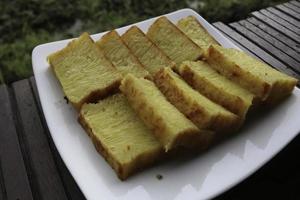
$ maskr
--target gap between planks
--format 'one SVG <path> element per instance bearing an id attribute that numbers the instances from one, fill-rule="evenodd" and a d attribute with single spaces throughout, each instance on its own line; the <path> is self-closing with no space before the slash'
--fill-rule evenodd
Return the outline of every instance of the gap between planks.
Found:
<path id="1" fill-rule="evenodd" d="M 288 29 L 284 27 L 272 19 L 268 17 L 257 11 L 253 12 L 252 11 L 251 15 L 264 23 L 272 27 L 278 31 L 284 34 L 294 41 L 299 44 L 300 42 L 300 36 Z"/>
<path id="2" fill-rule="evenodd" d="M 288 55 L 299 62 L 300 62 L 300 58 L 299 53 L 282 42 L 278 40 L 271 35 L 265 32 L 248 21 L 246 20 L 242 20 L 238 22 L 240 23 L 239 24 L 244 27 L 250 31 L 251 31 L 274 46 L 275 47 L 282 51 L 283 53 Z"/>
<path id="3" fill-rule="evenodd" d="M 14 106 L 13 99 L 11 93 L 11 89 L 5 85 L 1 85 L 0 88 L 0 112 L 2 113 L 0 116 L 0 137 L 2 143 L 0 147 L 0 151 L 2 162 L 1 163 L 3 183 L 5 190 L 5 198 L 9 199 L 17 199 L 32 200 L 33 196 L 30 179 L 30 175 L 27 173 L 25 161 L 26 160 L 23 156 L 22 150 L 22 146 L 20 142 L 19 134 L 17 126 Z"/>
<path id="4" fill-rule="evenodd" d="M 266 52 L 246 38 L 235 31 L 228 26 L 221 22 L 218 22 L 213 24 L 216 28 L 224 34 L 231 38 L 231 39 L 236 41 L 238 43 L 246 48 L 261 59 L 262 60 L 275 68 L 280 71 L 285 73 L 298 79 L 300 79 L 300 75 L 296 73 L 292 70 L 290 69 L 284 64 L 268 53 Z M 300 83 L 298 83 L 298 88 L 300 85 Z"/>
<path id="5" fill-rule="evenodd" d="M 38 199 L 63 199 L 67 199 L 63 186 L 49 148 L 48 141 L 43 132 L 44 132 L 38 115 L 36 105 L 34 101 L 33 96 L 28 80 L 25 79 L 12 84 L 13 93 L 15 100 L 15 108 L 17 109 L 17 113 L 21 135 L 20 136 L 20 143 L 24 145 L 24 149 L 23 154 L 28 159 L 25 163 L 27 164 L 34 195 Z"/>
<path id="6" fill-rule="evenodd" d="M 5 200 L 3 199 L 7 199 L 6 191 L 5 187 L 3 174 L 2 167 L 1 154 L 0 156 L 0 199 Z"/>
<path id="7" fill-rule="evenodd" d="M 32 76 L 29 80 L 31 89 L 32 89 L 33 96 L 38 107 L 38 113 L 40 117 L 41 121 L 49 142 L 50 149 L 54 157 L 54 160 L 59 172 L 60 176 L 63 181 L 63 184 L 66 192 L 69 199 L 76 200 L 84 200 L 85 198 L 80 189 L 73 178 L 69 171 L 65 165 L 58 152 L 50 134 L 45 118 L 43 112 L 39 98 L 39 96 L 35 80 L 36 79 Z"/>
<path id="8" fill-rule="evenodd" d="M 248 21 L 265 32 L 271 35 L 278 40 L 282 42 L 288 46 L 292 48 L 298 53 L 300 53 L 300 45 L 296 45 L 298 44 L 296 42 L 292 40 L 288 37 L 275 29 L 269 26 L 258 19 L 254 18 L 255 17 L 251 17 L 246 20 Z"/>
<path id="9" fill-rule="evenodd" d="M 230 26 L 253 42 L 254 43 L 259 46 L 265 51 L 276 56 L 276 57 L 287 65 L 291 67 L 293 70 L 299 74 L 300 72 L 300 63 L 280 50 L 275 47 L 270 43 L 264 39 L 258 36 L 256 33 L 252 32 L 252 30 L 248 29 L 237 22 L 233 22 L 235 23 L 231 23 Z"/>

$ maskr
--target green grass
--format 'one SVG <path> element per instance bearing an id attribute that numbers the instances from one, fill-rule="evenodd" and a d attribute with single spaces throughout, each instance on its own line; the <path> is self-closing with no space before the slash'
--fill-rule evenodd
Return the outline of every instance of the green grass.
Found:
<path id="1" fill-rule="evenodd" d="M 142 1 L 134 0 L 123 1 L 117 0 L 62 0 L 58 1 L 54 0 L 11 0 L 10 2 L 0 0 L 0 82 L 9 82 L 28 77 L 32 75 L 31 60 L 31 53 L 33 48 L 37 45 L 43 43 L 77 36 L 84 31 L 91 33 L 101 32 L 143 20 L 148 18 L 177 10 L 183 8 L 190 7 L 198 12 L 210 22 L 218 21 L 229 22 L 238 20 L 246 17 L 251 11 L 260 9 L 278 3 L 285 2 L 285 0 L 204 0 L 201 1 L 189 0 L 182 1 L 178 0 L 165 1 L 159 0 Z"/>

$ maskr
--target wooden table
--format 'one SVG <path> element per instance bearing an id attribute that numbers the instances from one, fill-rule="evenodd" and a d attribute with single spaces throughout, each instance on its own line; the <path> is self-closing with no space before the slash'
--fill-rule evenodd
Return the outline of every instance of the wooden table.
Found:
<path id="1" fill-rule="evenodd" d="M 83 195 L 64 164 L 54 145 L 45 122 L 36 88 L 34 77 L 22 80 L 9 85 L 0 85 L 0 199 L 18 200 L 37 199 L 48 200 L 85 199 Z M 291 1 L 284 4 L 254 12 L 247 19 L 227 25 L 221 22 L 212 24 L 243 50 L 273 66 L 279 70 L 300 79 L 300 1 Z M 289 144 L 289 145 L 267 164 L 250 177 L 232 189 L 215 199 L 260 199 L 264 198 L 279 199 L 300 199 L 300 135 Z"/>

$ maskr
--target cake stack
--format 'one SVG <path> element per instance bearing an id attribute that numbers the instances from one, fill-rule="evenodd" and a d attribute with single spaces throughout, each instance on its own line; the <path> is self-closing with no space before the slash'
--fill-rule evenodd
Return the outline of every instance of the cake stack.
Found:
<path id="1" fill-rule="evenodd" d="M 80 37 L 70 42 L 65 48 L 48 56 L 49 63 L 61 85 L 66 96 L 78 111 L 80 123 L 92 140 L 97 150 L 111 166 L 121 180 L 167 157 L 172 152 L 182 149 L 187 149 L 192 152 L 202 151 L 210 147 L 213 142 L 218 140 L 238 131 L 241 126 L 247 121 L 247 113 L 265 106 L 274 106 L 291 94 L 298 80 L 277 71 L 266 64 L 253 58 L 238 50 L 222 48 L 192 15 L 178 21 L 176 25 L 171 22 L 165 17 L 158 18 L 145 33 L 135 26 L 131 27 L 121 36 L 114 30 L 107 33 L 99 40 L 94 42 L 87 33 L 83 33 Z"/>

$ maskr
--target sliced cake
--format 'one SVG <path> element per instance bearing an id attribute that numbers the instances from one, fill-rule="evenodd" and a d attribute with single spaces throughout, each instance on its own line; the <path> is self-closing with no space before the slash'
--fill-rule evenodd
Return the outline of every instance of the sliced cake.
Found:
<path id="1" fill-rule="evenodd" d="M 160 69 L 165 67 L 169 67 L 173 68 L 176 64 L 168 58 L 144 33 L 137 27 L 136 26 L 132 26 L 127 32 L 122 35 L 122 39 L 133 53 L 139 60 L 148 71 L 153 75 Z"/>
<path id="2" fill-rule="evenodd" d="M 94 43 L 87 33 L 83 33 L 79 38 L 72 41 L 63 49 L 48 56 L 48 60 L 57 78 L 61 84 L 64 92 L 69 101 L 78 109 L 85 102 L 92 102 L 104 97 L 117 89 L 120 83 L 121 77 L 120 73 L 115 68 L 105 57 L 103 53 Z"/>
<path id="3" fill-rule="evenodd" d="M 102 49 L 105 55 L 113 64 L 123 75 L 124 77 L 127 73 L 131 73 L 138 77 L 145 77 L 149 76 L 149 74 L 139 61 L 131 52 L 122 40 L 117 32 L 113 30 L 104 35 L 101 39 L 97 41 L 97 45 Z"/>
<path id="4" fill-rule="evenodd" d="M 194 42 L 203 49 L 206 50 L 207 50 L 210 45 L 214 44 L 218 44 L 218 43 L 206 30 L 199 22 L 194 16 L 189 16 L 182 19 L 177 22 L 177 27 L 183 32 Z"/>
<path id="5" fill-rule="evenodd" d="M 234 49 L 227 49 L 217 45 L 211 45 L 208 50 L 207 60 L 209 64 L 213 67 L 220 73 L 225 76 L 229 79 L 237 83 L 246 89 L 250 91 L 262 100 L 268 103 L 273 104 L 279 101 L 283 98 L 289 95 L 292 91 L 298 80 L 280 72 L 272 68 L 268 65 L 254 58 L 249 56 L 245 53 L 241 51 Z"/>
<path id="6" fill-rule="evenodd" d="M 174 72 L 169 68 L 165 68 L 156 74 L 155 81 L 156 85 L 171 103 L 188 118 L 193 122 L 201 129 L 206 129 L 213 130 L 221 134 L 235 131 L 239 126 L 239 121 L 238 116 L 230 112 L 221 106 L 213 102 L 193 89 Z"/>
<path id="7" fill-rule="evenodd" d="M 242 118 L 244 118 L 248 110 L 252 104 L 255 95 L 237 84 L 231 81 L 224 76 L 220 75 L 216 70 L 207 63 L 202 61 L 196 61 L 198 62 L 190 61 L 185 61 L 176 69 L 182 78 L 187 82 L 196 90 L 218 104 L 221 105 L 230 111 L 236 114 Z"/>
<path id="8" fill-rule="evenodd" d="M 195 125 L 180 112 L 169 102 L 155 85 L 153 82 L 142 78 L 138 78 L 130 74 L 123 79 L 120 87 L 121 91 L 125 94 L 130 104 L 144 122 L 153 132 L 156 137 L 164 147 L 166 152 L 177 146 L 193 147 L 198 144 L 200 148 L 207 145 L 207 143 L 211 137 L 211 132 L 199 130 Z"/>
<path id="9" fill-rule="evenodd" d="M 188 60 L 192 61 L 197 60 L 202 56 L 203 50 L 195 43 L 189 38 L 181 31 L 171 22 L 165 17 L 160 17 L 151 25 L 147 33 L 147 36 L 172 60 L 177 64 L 181 64 L 181 62 Z"/>
<path id="10" fill-rule="evenodd" d="M 163 148 L 151 132 L 138 117 L 130 106 L 126 98 L 123 94 L 116 94 L 100 101 L 96 104 L 85 104 L 81 107 L 79 120 L 80 122 L 91 138 L 98 152 L 102 155 L 115 171 L 120 179 L 124 180 L 130 175 L 152 164 L 159 159 L 163 154 Z"/>

